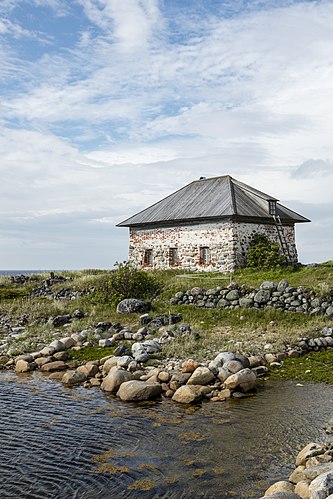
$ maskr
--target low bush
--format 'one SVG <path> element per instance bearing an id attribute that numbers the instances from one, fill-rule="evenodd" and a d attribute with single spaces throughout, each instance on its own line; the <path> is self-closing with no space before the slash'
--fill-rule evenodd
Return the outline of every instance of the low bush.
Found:
<path id="1" fill-rule="evenodd" d="M 281 255 L 279 243 L 273 243 L 268 239 L 266 235 L 257 233 L 253 237 L 247 255 L 247 266 L 254 269 L 272 269 L 281 267 L 282 265 L 286 263 L 285 257 Z"/>

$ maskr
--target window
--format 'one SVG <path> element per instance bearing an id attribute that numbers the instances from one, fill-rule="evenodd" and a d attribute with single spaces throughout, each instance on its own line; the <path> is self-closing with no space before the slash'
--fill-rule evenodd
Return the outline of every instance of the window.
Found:
<path id="1" fill-rule="evenodd" d="M 272 215 L 276 215 L 276 201 L 271 201 L 267 202 L 269 203 L 269 214 Z"/>
<path id="2" fill-rule="evenodd" d="M 178 265 L 178 249 L 176 248 L 169 248 L 169 264 L 170 266 L 174 266 Z"/>
<path id="3" fill-rule="evenodd" d="M 200 264 L 203 265 L 208 265 L 210 262 L 210 252 L 209 247 L 200 247 Z"/>
<path id="4" fill-rule="evenodd" d="M 146 249 L 144 255 L 144 264 L 147 265 L 153 265 L 153 250 L 151 249 Z"/>

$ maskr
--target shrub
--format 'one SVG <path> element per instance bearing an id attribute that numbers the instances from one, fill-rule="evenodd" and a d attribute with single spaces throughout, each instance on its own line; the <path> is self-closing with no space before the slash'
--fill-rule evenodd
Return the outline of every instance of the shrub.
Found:
<path id="1" fill-rule="evenodd" d="M 106 278 L 101 281 L 94 294 L 93 301 L 103 303 L 109 302 L 114 303 L 118 302 L 126 298 L 150 299 L 159 293 L 161 286 L 154 276 L 145 271 L 136 269 L 130 262 L 115 263 L 115 269 L 108 274 Z"/>
<path id="2" fill-rule="evenodd" d="M 247 255 L 247 266 L 251 268 L 258 269 L 272 269 L 281 267 L 282 265 L 286 263 L 285 257 L 281 255 L 279 243 L 273 243 L 268 239 L 266 235 L 257 233 L 253 237 Z"/>

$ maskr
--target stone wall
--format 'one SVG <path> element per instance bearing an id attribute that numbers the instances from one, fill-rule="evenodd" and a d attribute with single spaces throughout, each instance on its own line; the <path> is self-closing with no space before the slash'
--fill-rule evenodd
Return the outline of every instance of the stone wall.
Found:
<path id="1" fill-rule="evenodd" d="M 279 238 L 275 225 L 248 223 L 237 223 L 229 221 L 221 221 L 213 223 L 206 223 L 183 226 L 165 227 L 145 229 L 130 228 L 129 260 L 138 268 L 166 269 L 177 268 L 192 271 L 208 271 L 228 272 L 233 271 L 244 264 L 251 239 L 255 233 L 266 234 L 270 241 L 279 243 Z M 297 253 L 295 243 L 294 226 L 285 226 L 284 233 L 295 262 L 297 262 Z M 203 263 L 200 258 L 200 248 L 209 248 L 209 262 Z M 177 252 L 176 262 L 171 262 L 170 248 L 175 248 Z M 145 261 L 145 254 L 147 250 L 151 250 L 151 262 Z"/>

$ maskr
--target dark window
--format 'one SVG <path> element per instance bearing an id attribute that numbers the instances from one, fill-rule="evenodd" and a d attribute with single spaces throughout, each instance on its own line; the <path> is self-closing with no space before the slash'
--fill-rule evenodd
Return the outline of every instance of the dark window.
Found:
<path id="1" fill-rule="evenodd" d="M 176 248 L 169 248 L 169 264 L 170 266 L 174 266 L 178 265 L 178 249 Z"/>
<path id="2" fill-rule="evenodd" d="M 210 262 L 210 252 L 209 247 L 200 247 L 200 264 L 203 265 L 208 265 Z"/>
<path id="3" fill-rule="evenodd" d="M 144 264 L 147 265 L 153 265 L 153 253 L 152 249 L 146 249 L 144 255 Z"/>
<path id="4" fill-rule="evenodd" d="M 272 215 L 276 215 L 276 201 L 269 201 L 269 214 Z"/>

